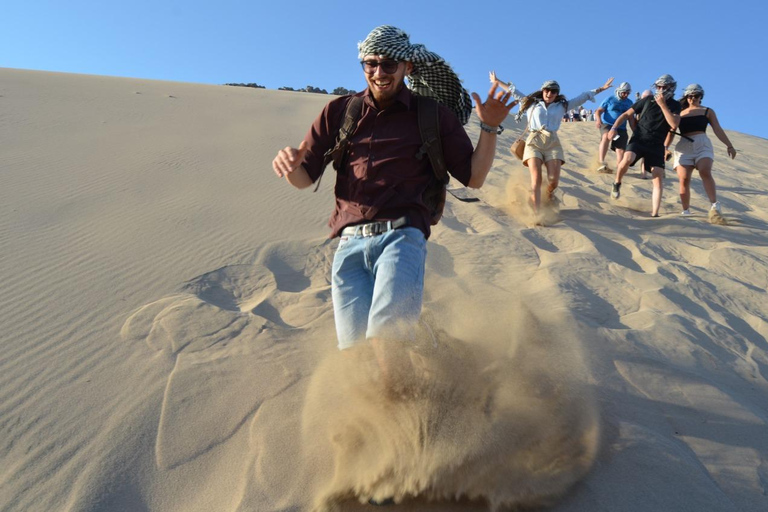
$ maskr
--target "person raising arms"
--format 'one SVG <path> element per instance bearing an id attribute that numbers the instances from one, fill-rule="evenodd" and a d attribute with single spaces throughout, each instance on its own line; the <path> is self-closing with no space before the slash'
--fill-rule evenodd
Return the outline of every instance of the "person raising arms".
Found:
<path id="1" fill-rule="evenodd" d="M 484 183 L 493 162 L 500 125 L 516 102 L 510 100 L 511 94 L 491 88 L 485 101 L 473 93 L 481 129 L 477 144 L 474 148 L 462 125 L 468 121 L 473 105 L 458 77 L 442 58 L 419 44 L 411 44 L 408 34 L 393 26 L 381 26 L 374 29 L 358 46 L 358 55 L 367 87 L 362 93 L 338 98 L 328 103 L 312 125 L 298 148 L 289 146 L 279 151 L 272 163 L 275 174 L 301 190 L 320 180 L 328 161 L 325 157 L 334 150 L 350 103 L 357 97 L 361 109 L 336 172 L 335 208 L 329 222 L 331 237 L 340 239 L 331 267 L 331 291 L 339 350 L 347 349 L 359 343 L 370 343 L 376 355 L 384 382 L 391 387 L 408 368 L 407 358 L 392 356 L 399 351 L 387 349 L 392 343 L 413 341 L 422 306 L 427 240 L 433 220 L 425 195 L 436 179 L 430 159 L 421 154 L 425 144 L 419 126 L 419 107 L 428 95 L 437 100 L 437 123 L 445 166 L 452 176 L 467 187 L 480 188 Z"/>
<path id="2" fill-rule="evenodd" d="M 541 202 L 542 164 L 546 167 L 548 179 L 547 201 L 554 201 L 554 192 L 559 183 L 559 178 L 562 164 L 565 163 L 563 150 L 557 134 L 565 112 L 577 108 L 589 99 L 593 101 L 596 95 L 608 89 L 613 84 L 613 78 L 608 79 L 603 86 L 582 93 L 569 101 L 560 92 L 560 84 L 554 80 L 545 81 L 539 90 L 529 95 L 522 94 L 512 82 L 507 83 L 500 80 L 493 71 L 489 73 L 492 85 L 499 85 L 522 103 L 516 118 L 521 119 L 523 114 L 527 113 L 530 132 L 527 138 L 522 163 L 529 168 L 531 179 L 531 199 L 534 211 L 538 213 Z"/>
<path id="3" fill-rule="evenodd" d="M 618 126 L 618 136 L 613 140 L 608 138 L 608 134 L 617 117 L 630 108 L 633 104 L 629 97 L 631 86 L 628 82 L 622 82 L 615 90 L 615 95 L 605 99 L 597 110 L 595 123 L 597 128 L 601 133 L 601 139 L 598 150 L 598 159 L 599 163 L 598 172 L 606 172 L 608 168 L 605 162 L 606 155 L 609 147 L 616 153 L 617 167 L 622 158 L 628 141 L 627 123 Z M 630 116 L 629 121 L 634 131 L 635 123 L 635 118 Z"/>

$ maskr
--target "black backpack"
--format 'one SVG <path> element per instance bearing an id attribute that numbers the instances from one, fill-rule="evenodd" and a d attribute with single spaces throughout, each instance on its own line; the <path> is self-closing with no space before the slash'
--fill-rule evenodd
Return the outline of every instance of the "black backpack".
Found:
<path id="1" fill-rule="evenodd" d="M 430 161 L 435 179 L 431 181 L 424 193 L 423 200 L 430 212 L 432 226 L 437 224 L 442 216 L 446 198 L 446 188 L 450 179 L 444 159 L 440 137 L 438 111 L 438 102 L 434 99 L 422 96 L 412 97 L 417 103 L 417 113 L 422 145 L 414 157 L 421 160 L 426 154 Z M 342 124 L 338 134 L 335 146 L 326 152 L 324 156 L 324 167 L 331 162 L 338 173 L 343 167 L 347 156 L 348 139 L 355 131 L 362 112 L 363 98 L 359 96 L 352 96 L 346 107 Z"/>

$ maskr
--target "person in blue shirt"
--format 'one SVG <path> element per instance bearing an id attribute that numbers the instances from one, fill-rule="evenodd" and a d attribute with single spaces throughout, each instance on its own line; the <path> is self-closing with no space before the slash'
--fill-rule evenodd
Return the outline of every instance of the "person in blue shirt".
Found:
<path id="1" fill-rule="evenodd" d="M 617 127 L 617 136 L 612 140 L 607 136 L 618 117 L 632 107 L 633 103 L 629 98 L 631 91 L 631 85 L 627 82 L 622 82 L 615 90 L 615 95 L 605 99 L 596 111 L 596 127 L 601 131 L 601 139 L 598 150 L 599 172 L 612 173 L 605 161 L 608 149 L 615 151 L 617 160 L 617 168 L 622 159 L 628 142 L 627 121 Z M 634 131 L 635 127 L 635 118 L 628 119 Z"/>

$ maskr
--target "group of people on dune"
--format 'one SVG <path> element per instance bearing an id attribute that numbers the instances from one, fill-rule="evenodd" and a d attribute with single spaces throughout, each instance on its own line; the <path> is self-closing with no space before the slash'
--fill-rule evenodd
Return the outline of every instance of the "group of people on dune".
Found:
<path id="1" fill-rule="evenodd" d="M 735 159 L 736 151 L 721 126 L 713 109 L 703 106 L 704 89 L 696 83 L 687 86 L 679 100 L 673 99 L 677 84 L 672 75 L 664 74 L 654 82 L 655 95 L 649 91 L 633 103 L 629 98 L 631 85 L 623 81 L 615 90 L 615 95 L 603 101 L 597 111 L 596 124 L 602 135 L 598 149 L 599 172 L 611 172 L 605 160 L 609 148 L 615 151 L 617 160 L 611 198 L 620 198 L 622 181 L 629 168 L 642 159 L 641 175 L 644 180 L 649 171 L 653 181 L 651 216 L 658 217 L 661 204 L 665 162 L 674 157 L 673 165 L 679 177 L 679 190 L 682 206 L 681 216 L 690 216 L 690 185 L 693 169 L 698 170 L 713 211 L 720 217 L 721 207 L 716 195 L 716 187 L 712 172 L 714 157 L 713 147 L 706 133 L 707 126 L 711 125 L 715 134 L 727 147 L 728 156 Z M 557 202 L 554 190 L 558 187 L 561 167 L 565 161 L 563 149 L 557 134 L 563 117 L 567 111 L 578 107 L 612 85 L 613 77 L 599 88 L 584 92 L 570 100 L 561 94 L 558 82 L 550 80 L 544 82 L 539 91 L 526 95 L 520 92 L 513 83 L 503 82 L 491 71 L 489 81 L 510 93 L 521 104 L 516 118 L 521 119 L 526 113 L 529 133 L 525 141 L 523 164 L 529 168 L 531 176 L 531 206 L 538 212 L 541 202 L 542 167 L 546 167 L 548 184 L 545 202 Z M 672 152 L 670 148 L 677 134 L 681 138 Z M 629 137 L 628 124 L 633 133 Z"/>
<path id="2" fill-rule="evenodd" d="M 537 213 L 542 203 L 542 172 L 546 168 L 548 183 L 544 201 L 553 203 L 565 155 L 557 134 L 565 113 L 613 86 L 613 79 L 568 101 L 561 93 L 560 85 L 552 79 L 543 83 L 539 91 L 526 95 L 491 72 L 491 87 L 485 98 L 467 92 L 456 74 L 442 57 L 411 41 L 408 34 L 394 26 L 378 26 L 358 46 L 358 58 L 367 86 L 363 92 L 332 99 L 318 115 L 298 147 L 288 146 L 278 151 L 272 163 L 275 174 L 300 190 L 318 184 L 327 167 L 335 170 L 334 209 L 329 221 L 332 238 L 339 238 L 330 276 L 338 349 L 346 350 L 365 343 L 372 347 L 383 383 L 392 389 L 413 370 L 410 355 L 393 347 L 414 342 L 420 324 L 428 239 L 442 212 L 449 175 L 466 187 L 481 188 L 492 168 L 502 123 L 519 103 L 518 118 L 527 117 L 529 133 L 525 139 L 522 160 L 531 172 L 531 205 Z M 663 172 L 676 129 L 681 137 L 674 150 L 684 216 L 689 215 L 690 180 L 693 170 L 698 168 L 714 211 L 720 212 L 712 176 L 713 151 L 705 130 L 710 123 L 732 158 L 737 154 L 719 124 L 714 110 L 702 106 L 704 90 L 696 84 L 687 87 L 680 101 L 673 98 L 677 83 L 670 75 L 663 75 L 653 84 L 657 93 L 631 103 L 629 83 L 619 84 L 614 96 L 601 103 L 597 118 L 602 135 L 598 154 L 603 162 L 609 146 L 617 152 L 617 167 L 611 197 L 620 198 L 622 179 L 630 166 L 640 159 L 653 176 L 652 216 L 658 216 L 661 199 Z M 464 128 L 474 110 L 479 121 L 479 136 L 474 146 Z M 633 132 L 629 138 L 627 124 Z"/>

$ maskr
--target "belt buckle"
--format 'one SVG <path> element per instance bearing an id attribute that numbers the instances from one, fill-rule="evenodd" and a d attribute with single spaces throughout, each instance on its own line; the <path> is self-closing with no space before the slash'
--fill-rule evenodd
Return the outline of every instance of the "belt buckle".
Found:
<path id="1" fill-rule="evenodd" d="M 372 236 L 376 234 L 374 231 L 375 224 L 371 223 L 367 224 L 364 224 L 361 228 L 362 236 L 364 237 L 368 237 Z"/>

